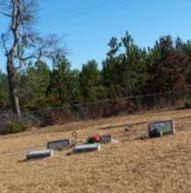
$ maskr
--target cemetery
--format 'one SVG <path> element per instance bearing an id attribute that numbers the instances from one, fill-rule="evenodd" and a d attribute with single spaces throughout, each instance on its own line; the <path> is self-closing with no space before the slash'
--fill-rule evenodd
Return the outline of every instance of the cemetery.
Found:
<path id="1" fill-rule="evenodd" d="M 116 140 L 112 139 L 112 135 L 107 134 L 103 135 L 96 134 L 92 136 L 87 138 L 86 140 L 82 140 L 78 139 L 78 133 L 76 132 L 72 132 L 71 136 L 76 140 L 69 139 L 65 139 L 53 141 L 49 141 L 47 144 L 47 148 L 43 150 L 36 151 L 34 150 L 28 151 L 26 156 L 27 160 L 38 159 L 49 157 L 53 156 L 56 151 L 61 151 L 65 149 L 68 149 L 73 148 L 72 152 L 76 154 L 77 153 L 81 153 L 97 151 L 101 151 L 101 144 L 106 144 L 111 143 Z M 167 135 L 174 135 L 175 133 L 175 125 L 173 120 L 163 120 L 165 121 L 160 121 L 148 123 L 148 134 L 149 138 L 153 138 L 160 137 Z M 129 128 L 125 127 L 124 132 L 129 132 L 130 130 Z M 113 136 L 118 134 L 123 132 L 116 132 L 112 134 L 114 135 Z M 68 154 L 71 155 L 71 153 Z"/>
<path id="2" fill-rule="evenodd" d="M 61 151 L 65 149 L 73 148 L 73 153 L 80 153 L 96 151 L 100 151 L 101 149 L 101 144 L 107 144 L 112 142 L 112 138 L 111 135 L 107 135 L 99 136 L 101 135 L 97 135 L 90 137 L 83 143 L 82 140 L 77 142 L 76 139 L 72 143 L 72 140 L 70 139 L 66 139 L 53 141 L 49 141 L 47 144 L 47 148 L 46 149 L 38 150 L 31 150 L 27 152 L 26 156 L 27 160 L 38 159 L 50 157 L 54 155 L 56 151 Z M 73 137 L 77 138 L 77 134 L 76 132 L 74 137 L 74 133 L 72 133 L 72 135 Z"/>
<path id="3" fill-rule="evenodd" d="M 191 193 L 191 41 L 190 14 L 191 0 L 163 0 L 158 1 L 124 0 L 99 0 L 95 1 L 81 0 L 65 1 L 41 0 L 0 0 L 0 106 L 0 193 Z"/>
<path id="4" fill-rule="evenodd" d="M 171 186 L 176 187 L 177 192 L 181 192 L 182 189 L 189 190 L 191 176 L 189 172 L 190 164 L 191 131 L 190 130 L 191 120 L 183 115 L 191 116 L 191 110 L 180 111 L 175 111 L 156 113 L 150 113 L 142 115 L 134 115 L 115 118 L 115 122 L 111 123 L 111 119 L 104 119 L 83 123 L 75 123 L 68 125 L 54 127 L 42 130 L 7 136 L 2 136 L 0 142 L 0 168 L 1 172 L 0 177 L 0 185 L 6 189 L 1 189 L 1 193 L 10 192 L 16 193 L 25 192 L 39 192 L 44 193 L 52 191 L 56 193 L 63 192 L 63 188 L 70 192 L 78 193 L 83 192 L 104 192 L 106 187 L 111 188 L 111 192 L 146 192 L 150 193 L 155 192 L 156 184 L 160 183 L 161 175 L 166 175 L 163 178 L 163 188 L 158 187 L 160 191 L 164 188 L 168 192 L 174 192 Z M 180 186 L 176 181 L 183 178 L 186 182 Z M 145 140 L 140 140 L 141 135 L 146 135 Z M 11 181 L 11 186 L 6 185 L 7 181 Z M 156 136 L 154 130 L 156 130 Z"/>

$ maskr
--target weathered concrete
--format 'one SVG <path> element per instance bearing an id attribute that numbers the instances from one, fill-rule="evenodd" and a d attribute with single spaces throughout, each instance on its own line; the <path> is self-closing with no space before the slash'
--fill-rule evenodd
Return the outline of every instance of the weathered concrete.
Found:
<path id="1" fill-rule="evenodd" d="M 70 139 L 65 139 L 63 140 L 51 141 L 47 143 L 47 149 L 50 149 L 60 151 L 70 146 L 71 144 L 71 143 Z"/>
<path id="2" fill-rule="evenodd" d="M 49 149 L 45 149 L 47 150 L 35 150 L 37 151 L 32 150 L 28 151 L 27 156 L 26 154 L 26 158 L 29 160 L 34 159 L 41 159 L 47 157 L 53 156 L 54 155 L 54 151 Z"/>
<path id="3" fill-rule="evenodd" d="M 73 152 L 76 153 L 88 152 L 95 151 L 100 151 L 101 149 L 101 145 L 98 143 L 94 143 L 96 144 L 88 144 L 78 145 L 74 148 Z"/>

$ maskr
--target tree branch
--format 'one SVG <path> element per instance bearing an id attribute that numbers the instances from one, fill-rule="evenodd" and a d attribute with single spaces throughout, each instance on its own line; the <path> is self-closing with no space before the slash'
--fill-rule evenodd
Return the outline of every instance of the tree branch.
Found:
<path id="1" fill-rule="evenodd" d="M 38 57 L 34 55 L 32 55 L 25 57 L 17 56 L 18 59 L 23 62 L 28 60 L 31 59 L 38 59 Z"/>
<path id="2" fill-rule="evenodd" d="M 11 18 L 11 15 L 5 12 L 0 11 L 0 14 L 7 17 Z"/>
<path id="3" fill-rule="evenodd" d="M 1 34 L 2 45 L 5 51 L 5 55 L 7 56 L 9 51 L 8 50 L 6 44 L 6 38 L 4 34 Z"/>

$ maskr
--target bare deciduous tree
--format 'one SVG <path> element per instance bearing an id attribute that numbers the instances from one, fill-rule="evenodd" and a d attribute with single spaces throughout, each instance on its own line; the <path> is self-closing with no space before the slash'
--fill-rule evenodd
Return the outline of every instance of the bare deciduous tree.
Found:
<path id="1" fill-rule="evenodd" d="M 9 86 L 10 96 L 12 107 L 13 112 L 17 115 L 18 120 L 21 120 L 21 115 L 17 90 L 17 85 L 16 80 L 17 74 L 19 70 L 29 59 L 32 60 L 32 59 L 39 60 L 43 57 L 54 57 L 53 55 L 61 52 L 63 53 L 62 49 L 58 48 L 59 41 L 57 37 L 54 35 L 49 36 L 45 38 L 41 38 L 38 34 L 33 31 L 33 26 L 35 19 L 38 0 L 8 0 L 4 0 L 0 2 L 0 12 L 1 16 L 7 18 L 6 21 L 8 21 L 8 28 L 6 32 L 1 34 L 1 43 L 5 51 L 7 71 Z"/>

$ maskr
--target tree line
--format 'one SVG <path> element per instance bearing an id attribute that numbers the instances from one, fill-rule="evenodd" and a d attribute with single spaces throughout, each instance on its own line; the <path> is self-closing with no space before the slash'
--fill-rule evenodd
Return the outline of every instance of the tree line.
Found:
<path id="1" fill-rule="evenodd" d="M 19 70 L 15 78 L 18 91 L 18 97 L 20 100 L 21 111 L 29 110 L 32 111 L 50 107 L 58 107 L 66 105 L 72 105 L 82 103 L 121 98 L 134 95 L 138 95 L 152 93 L 162 93 L 170 91 L 185 92 L 189 90 L 189 86 L 191 82 L 191 41 L 182 41 L 179 37 L 174 40 L 171 36 L 164 36 L 159 38 L 152 47 L 144 48 L 139 47 L 135 42 L 132 36 L 128 32 L 121 38 L 112 37 L 108 44 L 108 51 L 105 58 L 100 66 L 97 61 L 93 59 L 84 64 L 81 69 L 72 69 L 70 61 L 67 59 L 67 55 L 59 52 L 56 53 L 51 61 L 40 58 L 37 60 L 27 60 L 26 64 Z M 9 98 L 9 91 L 7 74 L 0 72 L 0 108 L 10 108 L 11 104 Z"/>

